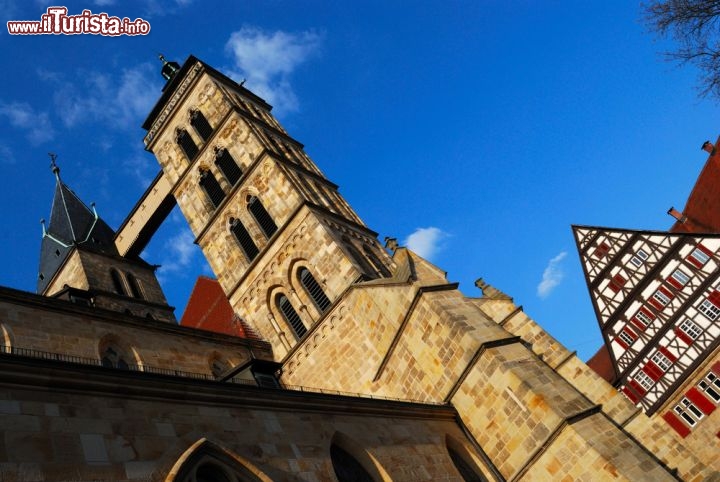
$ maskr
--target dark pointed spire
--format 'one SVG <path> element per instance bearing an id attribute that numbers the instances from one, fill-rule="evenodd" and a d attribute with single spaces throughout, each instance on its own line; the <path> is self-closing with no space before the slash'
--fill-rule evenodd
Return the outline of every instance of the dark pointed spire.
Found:
<path id="1" fill-rule="evenodd" d="M 49 221 L 46 227 L 45 220 L 41 221 L 43 233 L 41 247 L 40 266 L 37 290 L 42 293 L 59 267 L 60 267 L 74 247 L 109 253 L 116 253 L 114 242 L 114 231 L 98 216 L 93 203 L 90 208 L 82 202 L 79 198 L 60 178 L 60 170 L 56 162 L 57 154 L 50 153 L 52 171 L 56 178 L 56 186 Z"/>
<path id="2" fill-rule="evenodd" d="M 180 70 L 180 66 L 177 62 L 173 61 L 167 61 L 163 54 L 158 54 L 159 58 L 163 64 L 162 70 L 161 71 L 161 75 L 168 81 L 172 80 L 175 74 Z"/>

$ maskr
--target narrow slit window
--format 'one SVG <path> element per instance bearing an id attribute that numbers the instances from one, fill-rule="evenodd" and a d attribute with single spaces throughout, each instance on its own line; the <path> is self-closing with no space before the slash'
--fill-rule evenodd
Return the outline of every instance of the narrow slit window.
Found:
<path id="1" fill-rule="evenodd" d="M 227 149 L 223 148 L 218 148 L 215 152 L 215 164 L 226 179 L 230 185 L 235 185 L 242 176 L 242 171 Z"/>
<path id="2" fill-rule="evenodd" d="M 192 138 L 186 130 L 182 129 L 177 131 L 177 135 L 176 140 L 178 144 L 186 156 L 189 160 L 193 161 L 199 152 L 198 148 Z"/>
<path id="3" fill-rule="evenodd" d="M 259 254 L 259 250 L 245 227 L 239 219 L 231 219 L 231 231 L 239 243 L 248 260 L 251 261 Z"/>
<path id="4" fill-rule="evenodd" d="M 255 219 L 263 232 L 268 239 L 277 231 L 277 226 L 276 224 L 259 199 L 255 196 L 250 196 L 247 198 L 248 204 L 248 209 Z"/>
<path id="5" fill-rule="evenodd" d="M 201 171 L 200 179 L 199 183 L 211 201 L 214 207 L 217 208 L 222 202 L 225 197 L 225 193 L 217 180 L 208 168 Z"/>
<path id="6" fill-rule="evenodd" d="M 130 273 L 126 273 L 126 276 L 132 297 L 140 299 L 144 299 L 138 280 L 134 276 L 134 275 Z"/>
<path id="7" fill-rule="evenodd" d="M 298 339 L 302 338 L 305 334 L 307 330 L 300 317 L 295 310 L 288 298 L 285 295 L 281 294 L 277 296 L 276 301 L 277 305 L 285 320 L 290 325 Z"/>
<path id="8" fill-rule="evenodd" d="M 116 293 L 125 296 L 127 295 L 120 273 L 116 269 L 111 269 L 110 273 L 114 289 Z"/>
<path id="9" fill-rule="evenodd" d="M 331 303 L 319 284 L 307 268 L 304 267 L 299 270 L 299 276 L 301 283 L 310 296 L 320 312 L 323 313 L 328 309 Z"/>
<path id="10" fill-rule="evenodd" d="M 205 141 L 209 139 L 212 134 L 213 130 L 209 123 L 201 111 L 196 109 L 191 112 L 190 117 L 190 123 L 201 138 Z"/>

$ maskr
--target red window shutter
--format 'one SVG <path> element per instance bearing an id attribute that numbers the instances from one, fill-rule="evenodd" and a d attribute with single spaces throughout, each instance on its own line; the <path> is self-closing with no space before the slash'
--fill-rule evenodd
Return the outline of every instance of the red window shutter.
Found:
<path id="1" fill-rule="evenodd" d="M 689 345 L 693 344 L 694 340 L 681 329 L 679 327 L 675 327 L 674 331 L 677 337 L 681 339 L 684 342 Z"/>
<path id="2" fill-rule="evenodd" d="M 672 412 L 666 412 L 662 417 L 682 438 L 684 438 L 691 433 L 690 429 Z"/>
<path id="3" fill-rule="evenodd" d="M 661 311 L 664 309 L 664 306 L 662 305 L 653 298 L 650 298 L 648 301 L 649 304 L 656 309 L 656 310 Z"/>
<path id="4" fill-rule="evenodd" d="M 636 328 L 641 331 L 644 331 L 646 328 L 646 326 L 640 321 L 633 317 L 631 320 L 631 321 Z"/>
<path id="5" fill-rule="evenodd" d="M 610 248 L 610 246 L 605 242 L 601 242 L 598 246 L 593 253 L 593 255 L 599 259 L 602 259 L 608 252 Z"/>
<path id="6" fill-rule="evenodd" d="M 702 268 L 703 264 L 691 255 L 686 256 L 686 260 L 692 264 L 697 268 Z"/>
<path id="7" fill-rule="evenodd" d="M 657 381 L 662 377 L 664 372 L 656 365 L 652 361 L 648 361 L 646 365 L 642 367 L 642 371 L 648 375 L 653 381 Z"/>
<path id="8" fill-rule="evenodd" d="M 701 243 L 699 243 L 696 247 L 702 251 L 709 256 L 712 257 L 714 253 L 708 248 L 706 247 Z"/>
<path id="9" fill-rule="evenodd" d="M 616 275 L 612 277 L 608 286 L 608 287 L 616 293 L 620 291 L 627 281 L 622 275 L 618 274 L 616 274 Z"/>
<path id="10" fill-rule="evenodd" d="M 668 298 L 672 299 L 674 296 L 674 294 L 669 290 L 663 286 L 660 286 L 658 290 L 659 291 L 666 295 Z"/>
<path id="11" fill-rule="evenodd" d="M 670 361 L 674 363 L 676 360 L 677 362 L 677 357 L 670 352 L 667 348 L 667 347 L 662 346 L 658 346 L 658 351 L 667 357 Z"/>
<path id="12" fill-rule="evenodd" d="M 680 290 L 682 289 L 682 285 L 674 278 L 672 276 L 668 278 L 667 277 L 666 282 L 673 287 L 678 290 Z"/>
<path id="13" fill-rule="evenodd" d="M 656 318 L 655 314 L 651 311 L 644 307 L 641 307 L 640 310 L 641 311 L 653 320 Z"/>
<path id="14" fill-rule="evenodd" d="M 708 296 L 708 300 L 716 306 L 720 307 L 720 291 L 715 290 Z"/>
<path id="15" fill-rule="evenodd" d="M 615 341 L 622 347 L 627 350 L 628 346 L 623 340 L 618 337 L 617 337 L 613 340 Z"/>
<path id="16" fill-rule="evenodd" d="M 711 414 L 716 408 L 714 404 L 696 387 L 692 387 L 686 394 L 686 397 L 695 405 L 706 415 Z"/>
<path id="17" fill-rule="evenodd" d="M 637 394 L 636 398 L 638 399 L 642 397 L 646 392 L 646 391 L 639 383 L 634 380 L 629 380 L 628 384 Z M 637 400 L 634 401 L 637 402 Z"/>
<path id="18" fill-rule="evenodd" d="M 712 366 L 711 369 L 715 374 L 720 375 L 720 361 L 716 361 Z"/>
<path id="19" fill-rule="evenodd" d="M 622 391 L 632 402 L 636 404 L 639 401 L 640 397 L 635 393 L 627 387 L 623 387 Z"/>

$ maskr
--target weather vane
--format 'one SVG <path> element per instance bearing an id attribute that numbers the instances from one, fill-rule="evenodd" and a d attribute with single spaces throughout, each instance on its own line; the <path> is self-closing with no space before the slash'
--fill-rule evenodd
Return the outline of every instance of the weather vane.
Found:
<path id="1" fill-rule="evenodd" d="M 52 172 L 56 174 L 58 174 L 60 169 L 59 168 L 56 163 L 57 154 L 49 152 L 48 154 L 51 160 L 51 164 Z"/>

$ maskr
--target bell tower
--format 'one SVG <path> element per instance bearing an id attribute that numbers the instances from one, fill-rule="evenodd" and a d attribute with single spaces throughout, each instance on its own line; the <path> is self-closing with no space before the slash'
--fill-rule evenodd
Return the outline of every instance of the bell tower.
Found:
<path id="1" fill-rule="evenodd" d="M 94 203 L 89 207 L 67 186 L 60 176 L 60 169 L 56 163 L 56 155 L 51 153 L 51 167 L 56 179 L 56 184 L 49 224 L 42 220 L 43 232 L 37 286 L 37 294 L 67 299 L 72 302 L 162 321 L 175 322 L 173 308 L 168 305 L 155 274 L 155 267 L 147 263 L 137 255 L 121 256 L 115 245 L 115 233 L 97 213 Z"/>
<path id="2" fill-rule="evenodd" d="M 367 227 L 338 192 L 338 186 L 328 180 L 303 150 L 303 145 L 289 135 L 271 114 L 271 106 L 242 86 L 191 55 L 180 68 L 163 59 L 163 75 L 167 81 L 160 99 L 143 125 L 148 132 L 145 138 L 146 149 L 156 156 L 174 197 L 236 313 L 244 317 L 263 338 L 272 344 L 276 358 L 281 359 L 324 314 L 336 299 L 356 281 L 389 276 L 394 263 L 376 240 L 377 234 Z"/>

